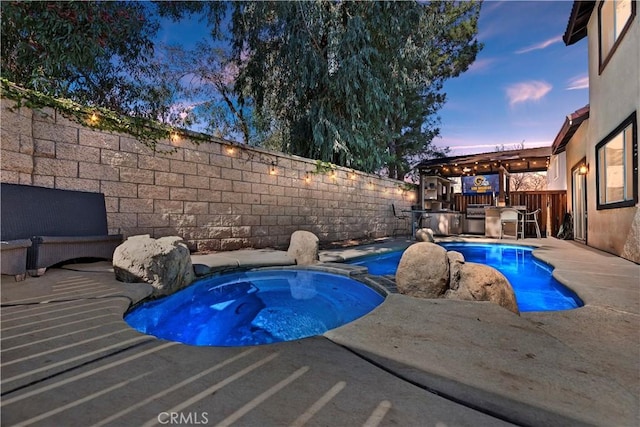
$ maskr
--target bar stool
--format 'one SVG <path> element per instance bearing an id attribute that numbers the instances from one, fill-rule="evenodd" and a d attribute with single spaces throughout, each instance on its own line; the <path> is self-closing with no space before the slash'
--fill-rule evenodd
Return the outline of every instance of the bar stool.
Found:
<path id="1" fill-rule="evenodd" d="M 410 218 L 410 216 L 400 212 L 397 212 L 396 207 L 395 209 L 395 204 L 392 204 L 392 208 L 394 217 L 395 217 L 396 221 L 395 227 L 392 234 L 394 238 L 395 236 L 396 238 L 398 230 L 406 231 L 407 229 L 406 223 Z M 404 228 L 402 225 L 404 222 Z"/>
<path id="2" fill-rule="evenodd" d="M 535 224 L 536 234 L 537 238 L 541 238 L 541 233 L 538 222 L 538 215 L 542 210 L 539 208 L 534 211 L 522 214 L 522 237 L 524 238 L 525 229 L 526 225 L 531 223 Z"/>

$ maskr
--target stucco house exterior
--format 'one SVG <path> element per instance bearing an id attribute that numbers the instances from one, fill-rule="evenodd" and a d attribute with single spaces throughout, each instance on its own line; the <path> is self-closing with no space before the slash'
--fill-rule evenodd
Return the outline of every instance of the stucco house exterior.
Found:
<path id="1" fill-rule="evenodd" d="M 566 154 L 564 150 L 555 152 L 550 156 L 549 165 L 546 176 L 546 189 L 552 191 L 567 190 L 567 182 L 565 173 L 566 169 Z"/>
<path id="2" fill-rule="evenodd" d="M 573 220 L 574 240 L 586 243 L 586 231 L 587 217 L 586 202 L 587 198 L 586 189 L 586 172 L 588 173 L 586 157 L 587 149 L 586 143 L 587 139 L 589 116 L 590 109 L 588 105 L 568 115 L 553 142 L 551 155 L 547 175 L 548 189 L 561 190 L 567 190 L 567 211 L 573 214 Z"/>
<path id="3" fill-rule="evenodd" d="M 565 155 L 568 208 L 574 215 L 574 233 L 576 240 L 640 264 L 640 214 L 638 192 L 640 185 L 638 170 L 638 126 L 640 111 L 640 20 L 637 0 L 617 0 L 613 1 L 575 1 L 563 39 L 568 47 L 587 36 L 588 44 L 589 105 L 568 116 L 552 147 L 555 156 Z"/>

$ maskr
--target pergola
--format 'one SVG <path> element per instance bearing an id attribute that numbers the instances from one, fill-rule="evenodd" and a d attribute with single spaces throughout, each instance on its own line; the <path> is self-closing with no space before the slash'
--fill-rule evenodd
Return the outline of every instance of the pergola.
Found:
<path id="1" fill-rule="evenodd" d="M 547 171 L 552 150 L 551 146 L 545 147 L 492 152 L 488 153 L 439 158 L 424 160 L 416 166 L 420 174 L 421 180 L 423 176 L 440 176 L 445 178 L 491 174 L 499 174 L 500 189 L 498 195 L 498 202 L 503 204 L 507 200 L 508 182 L 509 174 L 515 173 L 536 172 Z"/>
<path id="2" fill-rule="evenodd" d="M 550 147 L 541 147 L 539 148 L 523 149 L 468 155 L 430 159 L 422 161 L 416 167 L 421 173 L 446 177 L 455 177 L 488 173 L 496 173 L 503 171 L 510 173 L 535 172 L 546 171 L 552 151 Z"/>

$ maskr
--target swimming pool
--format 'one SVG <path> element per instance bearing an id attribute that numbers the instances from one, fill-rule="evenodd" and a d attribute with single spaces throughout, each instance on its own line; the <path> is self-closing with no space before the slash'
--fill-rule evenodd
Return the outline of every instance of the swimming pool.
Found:
<path id="1" fill-rule="evenodd" d="M 147 302 L 135 308 L 125 316 L 125 321 L 136 330 L 160 338 L 198 346 L 246 346 L 288 341 L 318 335 L 361 317 L 383 302 L 383 296 L 365 284 L 341 275 L 309 270 L 261 270 L 226 274 L 201 280 L 176 293 L 158 300 Z"/>
<path id="2" fill-rule="evenodd" d="M 553 278 L 551 274 L 552 270 L 550 266 L 535 259 L 532 254 L 534 248 L 524 246 L 495 244 L 459 243 L 438 243 L 447 250 L 454 250 L 463 254 L 466 261 L 489 265 L 500 271 L 510 282 L 515 292 L 519 310 L 523 312 L 538 311 L 551 311 L 573 309 L 584 305 L 576 294 Z M 370 274 L 379 275 L 394 275 L 403 252 L 402 250 L 388 253 L 360 258 L 349 262 L 349 264 L 367 266 Z"/>

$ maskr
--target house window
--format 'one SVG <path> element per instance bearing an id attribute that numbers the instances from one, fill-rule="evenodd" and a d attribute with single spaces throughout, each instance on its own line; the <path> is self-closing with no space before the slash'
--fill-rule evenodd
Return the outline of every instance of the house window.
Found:
<path id="1" fill-rule="evenodd" d="M 624 207 L 636 205 L 638 198 L 637 178 L 638 170 L 637 125 L 636 113 L 635 112 L 617 128 L 596 146 L 596 165 L 597 175 L 596 184 L 598 196 L 597 210 Z"/>
<path id="2" fill-rule="evenodd" d="M 607 0 L 600 3 L 598 11 L 599 39 L 599 53 L 600 73 L 604 69 L 625 33 L 632 22 L 636 12 L 636 6 L 634 0 L 619 0 L 611 1 Z"/>

